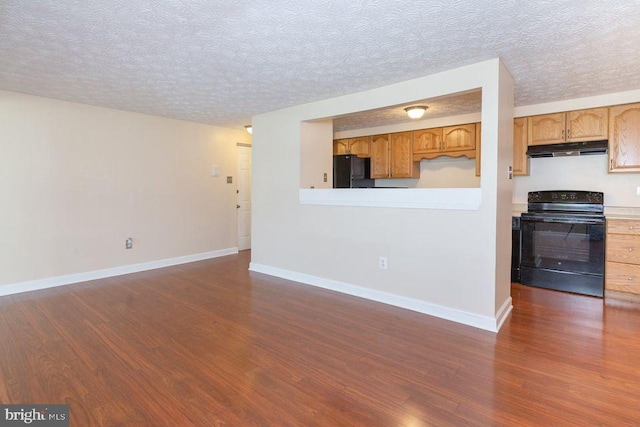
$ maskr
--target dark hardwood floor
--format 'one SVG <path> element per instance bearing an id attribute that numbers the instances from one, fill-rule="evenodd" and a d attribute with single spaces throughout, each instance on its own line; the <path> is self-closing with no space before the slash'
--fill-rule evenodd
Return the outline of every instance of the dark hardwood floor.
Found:
<path id="1" fill-rule="evenodd" d="M 145 426 L 400 426 L 481 425 L 530 426 L 640 425 L 640 304 L 572 295 L 513 284 L 513 312 L 498 335 L 417 313 L 247 271 L 250 253 L 231 256 L 163 269 L 0 298 L 0 401 L 4 403 L 70 403 L 71 426 L 112 425 Z"/>

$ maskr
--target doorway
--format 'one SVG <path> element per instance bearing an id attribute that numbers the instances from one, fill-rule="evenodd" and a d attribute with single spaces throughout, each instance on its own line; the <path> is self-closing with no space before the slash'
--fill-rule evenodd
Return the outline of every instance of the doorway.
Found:
<path id="1" fill-rule="evenodd" d="M 251 249 L 251 145 L 237 144 L 237 178 L 237 245 L 239 251 Z"/>

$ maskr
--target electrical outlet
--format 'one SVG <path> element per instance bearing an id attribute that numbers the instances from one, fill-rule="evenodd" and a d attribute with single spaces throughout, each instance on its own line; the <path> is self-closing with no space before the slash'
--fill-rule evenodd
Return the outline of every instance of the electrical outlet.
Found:
<path id="1" fill-rule="evenodd" d="M 388 268 L 387 259 L 386 257 L 381 257 L 383 256 L 379 257 L 379 267 L 380 269 L 384 269 L 386 270 Z"/>
<path id="2" fill-rule="evenodd" d="M 133 241 L 130 237 L 126 239 L 125 244 L 125 248 L 128 249 L 132 249 L 133 245 Z"/>
<path id="3" fill-rule="evenodd" d="M 326 183 L 328 180 L 328 174 L 326 173 L 324 173 L 324 182 Z"/>
<path id="4" fill-rule="evenodd" d="M 231 184 L 233 182 L 232 180 L 232 176 L 227 176 L 226 179 L 227 184 Z"/>

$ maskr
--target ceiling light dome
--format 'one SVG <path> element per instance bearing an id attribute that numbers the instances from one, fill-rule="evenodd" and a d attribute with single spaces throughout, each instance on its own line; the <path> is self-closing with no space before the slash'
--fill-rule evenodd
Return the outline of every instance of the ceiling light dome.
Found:
<path id="1" fill-rule="evenodd" d="M 418 119 L 422 118 L 426 111 L 428 107 L 426 106 L 413 106 L 405 108 L 405 110 L 408 116 L 412 119 Z"/>

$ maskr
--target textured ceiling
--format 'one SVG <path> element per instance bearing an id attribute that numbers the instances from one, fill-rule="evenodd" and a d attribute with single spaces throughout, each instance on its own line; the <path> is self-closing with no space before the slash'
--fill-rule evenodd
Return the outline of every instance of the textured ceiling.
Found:
<path id="1" fill-rule="evenodd" d="M 380 126 L 411 122 L 414 119 L 410 119 L 404 109 L 406 107 L 416 105 L 423 105 L 428 107 L 424 117 L 421 119 L 432 119 L 442 117 L 446 117 L 463 114 L 481 112 L 481 90 L 471 92 L 426 100 L 419 100 L 405 105 L 401 105 L 378 109 L 365 111 L 337 117 L 333 120 L 334 131 L 343 131 L 355 129 L 361 129 L 376 126 Z"/>
<path id="2" fill-rule="evenodd" d="M 241 129 L 256 114 L 391 84 L 500 56 L 516 80 L 516 106 L 640 88 L 640 0 L 412 0 L 267 0 L 169 0 L 147 1 L 115 0 L 0 0 L 0 89 Z"/>

